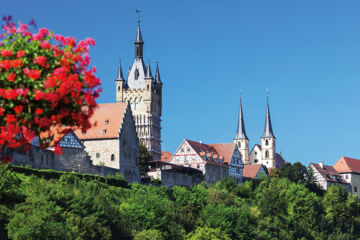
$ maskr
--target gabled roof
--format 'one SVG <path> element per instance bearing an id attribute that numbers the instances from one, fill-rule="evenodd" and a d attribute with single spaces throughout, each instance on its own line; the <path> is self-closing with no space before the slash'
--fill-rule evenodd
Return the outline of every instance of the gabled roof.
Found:
<path id="1" fill-rule="evenodd" d="M 167 162 L 171 159 L 172 155 L 170 152 L 166 151 L 162 151 L 161 153 L 162 153 L 161 157 L 161 161 L 166 162 Z"/>
<path id="2" fill-rule="evenodd" d="M 343 156 L 335 163 L 334 167 L 338 172 L 342 173 L 351 172 L 356 173 L 360 173 L 360 160 Z"/>
<path id="3" fill-rule="evenodd" d="M 217 144 L 205 144 L 185 139 L 188 143 L 199 156 L 202 157 L 205 162 L 215 165 L 228 166 L 224 156 L 218 153 L 213 145 L 219 145 Z M 224 163 L 221 163 L 221 159 L 224 159 Z M 216 159 L 220 159 L 219 160 L 217 163 Z M 221 148 L 221 146 L 216 146 L 219 148 Z"/>
<path id="4" fill-rule="evenodd" d="M 86 133 L 82 133 L 80 129 L 76 130 L 75 133 L 79 139 L 83 140 L 96 139 L 100 139 L 119 138 L 119 132 L 121 128 L 128 104 L 129 103 L 120 102 L 118 103 L 112 103 L 98 104 L 98 106 L 95 110 L 93 116 L 89 119 L 92 126 Z"/>
<path id="5" fill-rule="evenodd" d="M 309 164 L 311 165 L 324 177 L 326 181 L 330 182 L 334 182 L 344 184 L 348 184 L 342 177 L 339 172 L 335 170 L 332 166 L 323 165 L 323 167 L 322 167 L 318 164 L 313 163 Z"/>
<path id="6" fill-rule="evenodd" d="M 249 165 L 244 165 L 243 172 L 243 177 L 248 178 L 250 178 L 254 179 L 257 175 L 261 168 L 262 167 L 263 167 L 265 171 L 266 171 L 262 164 L 253 164 Z"/>
<path id="7" fill-rule="evenodd" d="M 234 150 L 236 146 L 236 144 L 234 143 L 222 143 L 218 144 L 209 144 L 209 146 L 213 147 L 218 154 L 219 155 L 224 157 L 224 161 L 229 164 L 230 164 L 232 156 L 233 156 Z"/>
<path id="8" fill-rule="evenodd" d="M 283 167 L 281 166 L 286 163 L 285 159 L 283 158 L 281 154 L 276 153 L 275 164 L 275 168 L 281 169 L 279 168 Z"/>

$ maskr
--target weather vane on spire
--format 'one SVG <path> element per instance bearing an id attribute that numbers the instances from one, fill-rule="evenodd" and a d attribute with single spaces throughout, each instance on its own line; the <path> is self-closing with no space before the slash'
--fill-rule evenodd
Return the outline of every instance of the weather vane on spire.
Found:
<path id="1" fill-rule="evenodd" d="M 138 16 L 138 20 L 137 21 L 139 25 L 140 23 L 140 12 L 142 12 L 138 9 L 135 10 Z"/>
<path id="2" fill-rule="evenodd" d="M 240 89 L 240 102 L 242 98 L 242 89 Z"/>
<path id="3" fill-rule="evenodd" d="M 269 89 L 266 88 L 265 90 L 266 92 L 266 97 L 269 97 Z"/>

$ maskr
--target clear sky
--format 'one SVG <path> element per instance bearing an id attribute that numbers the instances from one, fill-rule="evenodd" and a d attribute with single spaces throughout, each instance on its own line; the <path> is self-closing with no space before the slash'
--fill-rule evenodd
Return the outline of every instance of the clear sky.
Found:
<path id="1" fill-rule="evenodd" d="M 154 73 L 155 61 L 159 61 L 160 71 L 163 83 L 162 149 L 174 152 L 184 138 L 207 143 L 231 142 L 236 132 L 240 89 L 242 90 L 245 124 L 251 147 L 259 141 L 264 128 L 266 104 L 265 89 L 269 89 L 271 114 L 274 133 L 277 138 L 277 148 L 288 162 L 300 161 L 304 164 L 322 161 L 329 165 L 335 163 L 342 155 L 360 158 L 359 128 L 360 124 L 360 1 L 305 0 L 299 1 L 256 0 L 246 1 L 174 0 L 94 1 L 66 0 L 58 1 L 15 0 L 1 2 L 0 15 L 9 14 L 27 23 L 33 17 L 39 27 L 46 27 L 57 33 L 78 38 L 93 37 L 97 46 L 91 49 L 92 64 L 96 66 L 102 82 L 103 93 L 99 99 L 100 103 L 115 102 L 115 80 L 119 58 L 122 58 L 125 74 L 134 57 L 134 43 L 137 25 L 135 9 L 141 9 L 142 29 L 145 61 L 150 58 Z"/>

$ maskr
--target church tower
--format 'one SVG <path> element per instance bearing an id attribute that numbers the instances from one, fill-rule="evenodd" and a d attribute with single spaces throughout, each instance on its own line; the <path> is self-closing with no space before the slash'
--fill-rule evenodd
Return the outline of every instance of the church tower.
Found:
<path id="1" fill-rule="evenodd" d="M 242 105 L 242 100 L 240 95 L 240 103 L 238 121 L 237 132 L 234 139 L 234 143 L 237 145 L 241 155 L 241 157 L 243 164 L 248 164 L 249 162 L 249 140 L 246 134 L 243 116 Z"/>
<path id="2" fill-rule="evenodd" d="M 116 102 L 130 102 L 133 114 L 137 132 L 140 142 L 144 144 L 152 155 L 154 160 L 161 160 L 161 124 L 162 102 L 162 83 L 160 77 L 159 67 L 157 63 L 155 79 L 152 75 L 150 61 L 146 67 L 143 58 L 143 47 L 144 43 L 141 32 L 139 17 L 135 43 L 135 58 L 132 66 L 129 71 L 126 81 L 123 76 L 121 62 L 119 65 L 116 81 Z"/>
<path id="3" fill-rule="evenodd" d="M 267 102 L 266 115 L 265 126 L 263 134 L 261 138 L 261 146 L 262 164 L 263 164 L 268 168 L 274 168 L 275 166 L 276 152 L 276 139 L 273 133 L 270 115 L 269 104 L 268 95 L 267 97 Z"/>

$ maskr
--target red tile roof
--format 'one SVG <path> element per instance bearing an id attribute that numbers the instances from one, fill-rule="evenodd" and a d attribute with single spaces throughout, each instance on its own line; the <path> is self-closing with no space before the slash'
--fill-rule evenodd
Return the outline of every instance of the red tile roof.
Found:
<path id="1" fill-rule="evenodd" d="M 341 173 L 349 172 L 360 173 L 360 160 L 343 156 L 335 163 L 334 168 L 337 171 Z"/>
<path id="2" fill-rule="evenodd" d="M 262 164 L 252 164 L 250 165 L 244 165 L 243 172 L 243 177 L 248 178 L 252 178 L 254 179 L 258 173 L 260 169 L 262 166 Z"/>
<path id="3" fill-rule="evenodd" d="M 121 127 L 128 103 L 107 103 L 105 104 L 98 104 L 98 106 L 95 110 L 93 116 L 89 119 L 92 126 L 84 135 L 79 129 L 74 132 L 80 140 L 93 139 L 97 139 L 118 138 L 119 134 L 119 131 Z"/>
<path id="4" fill-rule="evenodd" d="M 224 157 L 224 156 L 217 152 L 215 148 L 211 145 L 217 145 L 215 144 L 205 144 L 185 139 L 194 150 L 195 151 L 202 157 L 204 161 L 210 164 L 225 166 L 228 166 L 226 162 L 222 163 L 221 164 L 221 159 L 225 158 Z M 205 161 L 204 156 L 208 156 L 207 157 Z M 213 157 L 212 160 L 210 160 L 211 156 Z M 214 156 L 216 156 L 219 158 L 214 158 Z M 216 160 L 218 159 L 219 161 Z"/>
<path id="5" fill-rule="evenodd" d="M 324 177 L 326 181 L 333 182 L 341 183 L 344 184 L 348 184 L 342 177 L 339 172 L 335 170 L 332 166 L 323 165 L 323 167 L 322 167 L 318 164 L 312 163 L 309 165 L 313 165 L 318 172 Z"/>
<path id="6" fill-rule="evenodd" d="M 160 153 L 162 153 L 161 157 L 161 161 L 166 162 L 168 162 L 172 156 L 173 155 L 169 152 L 167 151 L 163 151 Z"/>
<path id="7" fill-rule="evenodd" d="M 215 150 L 219 155 L 224 157 L 224 161 L 229 164 L 230 164 L 236 144 L 234 143 L 223 143 L 219 144 L 209 144 L 209 146 L 213 147 Z"/>

